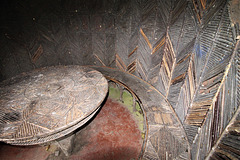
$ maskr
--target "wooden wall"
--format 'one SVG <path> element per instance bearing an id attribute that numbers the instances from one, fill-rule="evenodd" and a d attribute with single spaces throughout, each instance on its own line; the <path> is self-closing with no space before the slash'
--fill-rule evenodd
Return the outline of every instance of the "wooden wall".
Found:
<path id="1" fill-rule="evenodd" d="M 166 97 L 174 109 L 183 124 L 192 148 L 192 158 L 204 159 L 224 132 L 239 106 L 239 46 L 238 41 L 239 29 L 238 25 L 231 22 L 229 2 L 224 0 L 113 0 L 83 0 L 79 1 L 67 0 L 54 0 L 50 1 L 42 0 L 33 1 L 27 0 L 9 2 L 5 0 L 1 2 L 0 47 L 0 80 L 9 78 L 19 73 L 46 66 L 59 65 L 92 65 L 113 67 L 133 74 L 150 83 Z M 240 156 L 238 151 L 235 157 Z"/>

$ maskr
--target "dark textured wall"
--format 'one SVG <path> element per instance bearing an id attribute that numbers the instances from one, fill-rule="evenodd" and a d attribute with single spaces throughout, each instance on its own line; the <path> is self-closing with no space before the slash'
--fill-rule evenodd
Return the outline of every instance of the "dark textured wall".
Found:
<path id="1" fill-rule="evenodd" d="M 27 0 L 19 1 L 9 1 L 5 0 L 1 2 L 0 47 L 0 73 L 1 80 L 11 77 L 19 73 L 46 66 L 75 64 L 82 65 L 93 65 L 108 66 L 129 72 L 149 82 L 161 92 L 169 101 L 185 127 L 192 148 L 193 158 L 203 159 L 215 144 L 235 113 L 239 105 L 239 68 L 239 45 L 237 39 L 239 32 L 238 26 L 231 23 L 228 1 L 222 0 L 194 0 L 190 1 L 184 0 L 133 0 L 129 1 L 119 0 L 83 0 L 79 1 L 67 0 L 55 0 L 49 1 L 43 0 L 31 1 Z"/>

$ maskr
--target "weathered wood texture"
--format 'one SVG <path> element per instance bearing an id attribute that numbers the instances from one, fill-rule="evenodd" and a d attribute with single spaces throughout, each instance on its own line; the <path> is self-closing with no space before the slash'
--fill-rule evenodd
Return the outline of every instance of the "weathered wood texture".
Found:
<path id="1" fill-rule="evenodd" d="M 32 1 L 27 0 L 14 3 L 2 1 L 0 32 L 0 43 L 1 47 L 0 62 L 1 79 L 12 77 L 18 73 L 31 70 L 35 68 L 60 64 L 66 65 L 73 64 L 107 66 L 131 73 L 143 79 L 151 84 L 165 96 L 173 107 L 184 126 L 190 143 L 192 144 L 193 156 L 206 154 L 219 136 L 220 132 L 213 133 L 220 128 L 224 128 L 232 117 L 232 114 L 223 114 L 220 123 L 209 125 L 218 118 L 214 105 L 221 104 L 230 108 L 224 108 L 224 112 L 232 113 L 237 108 L 234 103 L 239 103 L 239 99 L 229 100 L 233 98 L 236 80 L 229 77 L 235 77 L 237 68 L 232 68 L 237 62 L 233 62 L 233 51 L 236 46 L 236 39 L 239 35 L 239 26 L 231 23 L 231 17 L 235 23 L 238 16 L 229 15 L 230 9 L 227 0 L 117 0 L 113 1 L 107 0 L 83 0 L 79 1 L 65 0 L 59 1 L 55 0 L 49 1 L 42 0 Z M 201 141 L 206 141 L 200 139 L 204 134 L 204 129 L 212 132 L 205 136 L 207 142 L 201 144 L 206 146 L 204 151 L 198 151 Z M 227 96 L 228 91 L 232 96 Z M 213 134 L 214 140 L 210 140 Z M 235 0 L 230 3 L 236 4 Z M 235 9 L 231 8 L 231 13 Z"/>
<path id="2" fill-rule="evenodd" d="M 239 46 L 238 35 L 239 33 L 237 24 L 231 23 L 229 15 L 229 8 L 228 3 L 219 1 L 219 4 L 214 16 L 209 19 L 207 11 L 206 17 L 203 17 L 202 29 L 199 35 L 199 42 L 196 42 L 199 46 L 196 50 L 196 54 L 202 58 L 195 59 L 196 67 L 196 79 L 196 85 L 198 90 L 196 90 L 193 98 L 191 101 L 185 121 L 189 125 L 186 125 L 188 130 L 192 130 L 194 132 L 187 132 L 189 139 L 192 139 L 192 157 L 194 159 L 205 159 L 208 154 L 215 145 L 216 148 L 220 147 L 216 143 L 221 135 L 226 131 L 226 127 L 239 107 L 239 103 L 238 94 L 239 90 L 238 85 L 239 83 L 238 74 L 240 70 L 238 66 L 239 60 Z M 235 154 L 230 150 L 227 152 L 222 153 L 223 158 L 225 154 Z M 203 22 L 206 18 L 207 23 Z M 199 128 L 194 127 L 199 125 Z M 204 66 L 204 68 L 200 67 Z"/>
<path id="3" fill-rule="evenodd" d="M 212 160 L 219 159 L 231 159 L 235 160 L 240 159 L 240 147 L 239 149 L 240 143 L 240 138 L 239 140 L 240 132 L 240 109 L 239 107 L 232 119 L 227 126 L 225 130 L 218 141 L 217 142 L 216 146 L 213 147 L 211 151 L 207 158 L 208 159 Z"/>
<path id="4" fill-rule="evenodd" d="M 30 145 L 48 142 L 55 139 L 62 137 L 71 132 L 85 123 L 93 116 L 100 107 L 100 105 L 106 97 L 108 90 L 108 85 L 107 81 L 102 74 L 95 70 L 84 67 L 74 66 L 62 67 L 52 67 L 36 70 L 29 73 L 25 73 L 0 83 L 0 92 L 1 96 L 0 101 L 0 140 L 11 144 L 20 145 Z"/>
<path id="5" fill-rule="evenodd" d="M 235 51 L 235 56 L 231 63 L 232 63 L 225 81 L 218 96 L 215 104 L 214 104 L 212 113 L 213 119 L 211 123 L 211 129 L 209 129 L 211 132 L 211 139 L 210 143 L 212 150 L 207 158 L 210 159 L 228 158 L 231 159 L 240 159 L 240 152 L 239 148 L 240 140 L 239 138 L 240 134 L 240 114 L 239 101 L 240 83 L 239 79 L 240 75 L 240 45 L 238 39 L 237 45 Z"/>
<path id="6" fill-rule="evenodd" d="M 233 55 L 231 60 L 227 67 L 220 87 L 213 102 L 214 102 L 210 107 L 202 126 L 198 133 L 194 133 L 196 136 L 195 142 L 192 144 L 192 148 L 196 148 L 196 153 L 192 154 L 192 158 L 205 159 L 209 152 L 212 150 L 216 151 L 216 148 L 219 148 L 219 143 L 216 143 L 223 138 L 219 138 L 228 131 L 227 125 L 228 127 L 232 123 L 240 123 L 232 117 L 236 117 L 240 113 L 236 111 L 239 109 L 239 93 L 240 89 L 239 82 L 239 76 L 240 70 L 239 65 L 240 45 L 238 40 L 234 49 Z M 226 153 L 226 157 L 228 157 L 227 155 L 231 154 L 235 155 L 234 151 L 229 150 L 228 152 L 223 152 L 222 154 L 223 158 Z"/>

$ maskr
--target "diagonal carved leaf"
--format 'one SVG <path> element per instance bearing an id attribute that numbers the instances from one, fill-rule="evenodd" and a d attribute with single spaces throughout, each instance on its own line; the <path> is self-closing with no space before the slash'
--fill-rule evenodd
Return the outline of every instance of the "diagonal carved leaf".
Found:
<path id="1" fill-rule="evenodd" d="M 34 53 L 31 58 L 31 59 L 33 63 L 37 63 L 36 62 L 40 57 L 43 53 L 43 48 L 41 44 L 40 45 Z"/>
<path id="2" fill-rule="evenodd" d="M 168 96 L 169 101 L 173 106 L 175 108 L 178 101 L 182 101 L 184 99 L 180 99 L 179 97 L 180 91 L 181 93 L 181 88 L 186 80 L 189 85 L 187 87 L 190 89 L 192 97 L 194 91 L 193 89 L 195 84 L 192 71 L 193 73 L 193 60 L 192 62 L 193 56 L 192 51 L 194 46 L 195 40 L 195 38 L 184 47 L 186 48 L 182 50 L 179 54 L 177 58 L 175 68 L 172 74 L 169 91 L 167 96 Z M 187 78 L 187 80 L 184 79 Z"/>
<path id="3" fill-rule="evenodd" d="M 226 1 L 224 0 L 211 0 L 209 4 L 207 6 L 206 13 L 204 15 L 204 19 L 202 21 L 202 25 L 203 29 L 207 26 L 210 21 L 212 20 L 222 7 L 226 5 Z"/>
<path id="4" fill-rule="evenodd" d="M 196 30 L 194 25 L 194 20 L 191 16 L 191 8 L 187 2 L 188 1 L 182 1 L 176 2 L 175 6 L 171 13 L 171 17 L 170 21 L 171 21 L 167 36 L 168 39 L 165 47 L 162 61 L 159 74 L 159 86 L 156 87 L 171 101 L 174 108 L 179 96 L 181 87 L 186 76 L 190 58 L 192 54 L 192 50 L 195 42 Z"/>
<path id="5" fill-rule="evenodd" d="M 120 70 L 125 71 L 126 71 L 127 67 L 123 60 L 122 60 L 118 54 L 116 54 L 116 58 L 115 62 L 116 60 L 116 65 Z"/>
<path id="6" fill-rule="evenodd" d="M 231 159 L 239 159 L 240 155 L 239 145 L 240 143 L 239 137 L 240 131 L 239 129 L 240 109 L 239 107 L 238 109 L 222 134 L 216 143 L 214 149 L 210 151 L 207 158 L 210 159 L 214 159 L 215 157 L 224 158 L 222 157 L 227 157 Z"/>
<path id="7" fill-rule="evenodd" d="M 219 22 L 217 26 L 212 23 L 210 23 L 206 30 L 200 35 L 200 39 L 204 39 L 204 41 L 200 41 L 201 46 L 199 51 L 196 55 L 196 64 L 195 68 L 198 68 L 196 75 L 196 81 L 197 83 L 195 92 L 189 108 L 188 113 L 186 117 L 186 123 L 193 125 L 201 126 L 203 122 L 210 107 L 214 101 L 216 96 L 218 93 L 225 75 L 228 70 L 227 67 L 232 57 L 234 42 L 232 35 L 232 29 L 230 23 L 227 6 L 226 6 L 219 10 L 214 19 Z M 211 32 L 216 32 L 216 34 L 211 36 Z M 199 62 L 199 58 L 206 59 Z M 210 43 L 206 43 L 207 40 Z"/>
<path id="8" fill-rule="evenodd" d="M 149 40 L 141 28 L 140 31 L 140 32 L 147 44 L 150 49 L 152 49 L 152 46 Z"/>
<path id="9" fill-rule="evenodd" d="M 200 24 L 201 22 L 201 21 L 203 14 L 204 9 L 205 11 L 206 5 L 206 0 L 192 0 L 194 8 L 194 10 L 196 14 L 197 18 L 199 22 Z"/>
<path id="10" fill-rule="evenodd" d="M 130 73 L 134 73 L 136 71 L 137 61 L 138 60 L 135 60 L 127 66 L 127 71 Z"/>
<path id="11" fill-rule="evenodd" d="M 159 88 L 162 93 L 167 94 L 169 89 L 169 83 L 171 83 L 172 72 L 174 67 L 175 67 L 176 57 L 174 52 L 173 49 L 171 41 L 168 35 L 167 34 L 166 39 L 165 49 L 164 51 L 163 58 L 159 74 L 159 78 L 163 85 Z"/>
<path id="12" fill-rule="evenodd" d="M 227 127 L 235 121 L 234 118 L 238 114 L 237 97 L 234 93 L 236 93 L 239 88 L 239 83 L 236 78 L 240 71 L 237 64 L 239 58 L 240 44 L 237 40 L 233 53 L 233 55 L 227 67 L 222 81 L 218 91 L 213 99 L 213 103 L 211 105 L 200 131 L 198 136 L 199 142 L 193 145 L 202 146 L 201 149 L 196 155 L 199 159 L 203 159 L 203 155 L 207 155 L 211 150 L 212 154 L 211 148 L 216 148 L 220 147 L 219 143 L 224 135 L 228 131 Z M 228 153 L 234 155 L 234 151 L 230 149 Z M 206 134 L 207 131 L 207 136 Z"/>
<path id="13" fill-rule="evenodd" d="M 162 58 L 163 52 L 162 47 L 163 49 L 166 39 L 165 34 L 167 27 L 168 20 L 170 15 L 171 5 L 172 1 L 159 1 L 153 0 L 154 1 L 144 0 L 139 3 L 140 8 L 141 16 L 139 35 L 138 44 L 137 43 L 138 48 L 136 52 L 135 57 L 130 61 L 133 62 L 137 58 L 137 65 L 136 74 L 146 80 L 154 81 L 153 79 L 156 74 L 158 74 Z M 164 8 L 163 8 L 162 4 L 165 4 Z"/>

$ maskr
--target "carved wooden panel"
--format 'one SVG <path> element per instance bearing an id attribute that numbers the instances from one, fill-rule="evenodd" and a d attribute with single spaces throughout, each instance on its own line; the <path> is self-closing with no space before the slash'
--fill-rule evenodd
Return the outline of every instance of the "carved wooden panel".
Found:
<path id="1" fill-rule="evenodd" d="M 65 135 L 64 132 L 70 128 L 75 128 L 84 122 L 96 112 L 107 94 L 108 88 L 107 80 L 97 71 L 85 67 L 73 66 L 64 67 L 65 66 L 53 67 L 36 70 L 29 73 L 25 73 L 11 79 L 4 81 L 0 84 L 0 92 L 1 96 L 0 103 L 1 111 L 0 116 L 0 140 L 8 143 L 17 144 L 31 144 L 44 143 L 38 139 L 46 138 L 46 142 L 49 141 L 49 136 L 53 136 L 54 139 L 59 138 Z M 59 132 L 63 132 L 59 136 Z"/>

